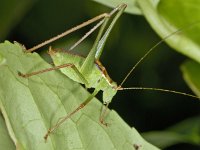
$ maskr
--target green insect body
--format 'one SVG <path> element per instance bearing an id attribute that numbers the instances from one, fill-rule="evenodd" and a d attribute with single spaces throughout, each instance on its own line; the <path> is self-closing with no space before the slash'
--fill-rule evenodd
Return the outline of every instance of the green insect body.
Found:
<path id="1" fill-rule="evenodd" d="M 71 79 L 79 83 L 84 84 L 86 88 L 95 88 L 96 91 L 98 91 L 102 90 L 103 92 L 103 102 L 106 103 L 110 103 L 112 99 L 117 92 L 117 84 L 111 80 L 111 79 L 108 75 L 106 70 L 100 62 L 96 60 L 93 64 L 92 69 L 86 74 L 83 73 L 85 72 L 81 72 L 81 68 L 85 60 L 85 58 L 81 56 L 77 55 L 67 52 L 57 51 L 50 49 L 49 53 L 55 65 L 58 66 L 65 64 L 72 64 L 72 66 L 70 67 L 60 69 L 63 74 L 64 74 Z M 78 71 L 79 73 L 76 72 Z"/>
<path id="2" fill-rule="evenodd" d="M 63 73 L 71 79 L 86 86 L 86 88 L 93 88 L 95 89 L 91 96 L 92 97 L 85 101 L 88 103 L 101 89 L 103 92 L 103 101 L 105 104 L 109 104 L 112 100 L 114 96 L 117 92 L 118 88 L 117 84 L 111 80 L 111 79 L 108 75 L 106 70 L 100 62 L 99 59 L 103 50 L 104 46 L 109 35 L 116 22 L 123 12 L 126 7 L 126 4 L 121 4 L 111 11 L 103 20 L 99 22 L 96 26 L 101 25 L 101 28 L 100 28 L 96 39 L 89 53 L 86 58 L 66 52 L 57 51 L 57 52 L 50 49 L 50 54 L 55 65 L 56 66 L 62 66 L 63 64 L 70 65 L 66 68 L 62 67 L 61 72 Z M 116 13 L 117 13 L 106 30 L 105 29 L 108 23 L 111 16 Z M 81 107 L 86 105 L 84 103 Z"/>

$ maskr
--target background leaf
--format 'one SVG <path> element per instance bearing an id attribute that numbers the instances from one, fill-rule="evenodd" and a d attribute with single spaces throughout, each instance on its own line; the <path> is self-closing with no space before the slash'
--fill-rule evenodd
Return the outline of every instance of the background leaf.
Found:
<path id="1" fill-rule="evenodd" d="M 199 42 L 196 40 L 194 41 L 193 39 L 199 39 L 198 34 L 199 36 L 200 22 L 199 24 L 200 18 L 200 11 L 197 7 L 200 3 L 199 1 L 195 0 L 183 0 L 185 1 L 177 0 L 165 0 L 157 1 L 157 5 L 155 5 L 155 1 L 151 0 L 139 0 L 137 1 L 144 15 L 154 30 L 163 38 L 180 28 L 183 28 L 183 32 L 187 32 L 188 33 L 184 35 L 181 31 L 181 34 L 176 34 L 167 39 L 166 42 L 173 48 L 179 52 L 197 61 L 198 62 L 200 62 L 200 57 Z M 164 18 L 168 18 L 166 19 L 164 21 Z M 180 20 L 184 20 L 185 21 L 180 21 Z M 193 27 L 190 25 L 193 24 Z M 191 28 L 189 31 L 189 27 Z"/>
<path id="2" fill-rule="evenodd" d="M 190 61 L 188 61 L 184 63 L 181 68 L 182 68 L 183 75 L 185 80 L 190 87 L 193 91 L 195 93 L 200 97 L 200 64 L 196 63 L 198 62 Z"/>
<path id="3" fill-rule="evenodd" d="M 1 103 L 0 107 L 5 118 L 9 133 L 19 149 L 39 150 L 52 149 L 88 149 L 86 150 L 94 149 L 98 150 L 107 149 L 134 149 L 134 145 L 138 145 L 144 149 L 151 150 L 158 149 L 142 139 L 142 138 L 135 129 L 131 129 L 127 124 L 123 122 L 121 118 L 117 115 L 115 111 L 110 111 L 106 121 L 111 124 L 107 127 L 103 126 L 99 121 L 99 117 L 101 113 L 102 104 L 95 99 L 84 109 L 80 111 L 63 124 L 62 126 L 51 135 L 46 144 L 43 138 L 49 127 L 56 123 L 59 119 L 74 109 L 83 101 L 88 97 L 89 93 L 80 85 L 72 81 L 58 71 L 54 71 L 31 77 L 27 79 L 19 77 L 17 73 L 19 71 L 25 73 L 50 67 L 50 65 L 46 63 L 35 53 L 24 53 L 20 45 L 7 42 L 0 44 L 0 53 L 6 60 L 6 64 L 0 67 L 1 74 L 0 75 L 0 97 Z"/>

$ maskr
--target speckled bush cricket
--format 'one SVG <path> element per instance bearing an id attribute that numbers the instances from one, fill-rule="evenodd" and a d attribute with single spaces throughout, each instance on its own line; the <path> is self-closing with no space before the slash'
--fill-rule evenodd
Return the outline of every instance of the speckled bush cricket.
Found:
<path id="1" fill-rule="evenodd" d="M 122 86 L 123 84 L 133 71 L 150 52 L 157 46 L 171 36 L 176 33 L 181 31 L 179 30 L 167 36 L 148 51 L 133 67 L 121 83 L 121 84 L 117 85 L 109 76 L 105 68 L 99 60 L 100 57 L 107 39 L 112 29 L 116 22 L 123 12 L 126 7 L 126 4 L 121 4 L 114 9 L 109 13 L 105 13 L 100 15 L 77 26 L 57 36 L 34 47 L 26 51 L 31 52 L 62 37 L 75 31 L 96 21 L 100 20 L 96 25 L 79 40 L 68 50 L 72 50 L 87 37 L 95 30 L 100 26 L 100 29 L 96 39 L 89 53 L 86 58 L 82 57 L 78 55 L 73 55 L 68 52 L 59 51 L 53 50 L 50 46 L 49 53 L 54 61 L 55 67 L 49 68 L 42 70 L 26 74 L 19 73 L 19 75 L 26 78 L 34 75 L 54 70 L 60 69 L 63 74 L 64 74 L 76 82 L 84 84 L 86 88 L 94 88 L 93 93 L 80 105 L 73 111 L 65 116 L 61 119 L 52 127 L 48 130 L 44 138 L 47 140 L 48 136 L 55 130 L 64 122 L 74 114 L 81 109 L 86 106 L 99 91 L 103 91 L 103 101 L 107 108 L 109 104 L 112 100 L 118 90 L 150 90 L 168 92 L 184 95 L 196 98 L 199 98 L 195 96 L 190 94 L 165 89 L 153 88 L 138 87 L 124 88 Z M 100 122 L 105 125 L 108 125 L 104 122 L 104 118 L 106 114 L 106 108 L 100 117 Z M 110 25 L 107 25 L 114 14 L 116 14 L 111 21 Z"/>

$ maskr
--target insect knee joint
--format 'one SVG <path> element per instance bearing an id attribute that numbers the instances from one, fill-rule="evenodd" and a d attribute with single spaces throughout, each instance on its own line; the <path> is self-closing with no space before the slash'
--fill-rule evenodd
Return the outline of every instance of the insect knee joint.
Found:
<path id="1" fill-rule="evenodd" d="M 112 15 L 108 13 L 104 13 L 105 18 L 110 18 L 111 16 Z"/>
<path id="2" fill-rule="evenodd" d="M 75 68 L 77 67 L 73 64 L 67 64 L 70 66 L 68 67 Z"/>

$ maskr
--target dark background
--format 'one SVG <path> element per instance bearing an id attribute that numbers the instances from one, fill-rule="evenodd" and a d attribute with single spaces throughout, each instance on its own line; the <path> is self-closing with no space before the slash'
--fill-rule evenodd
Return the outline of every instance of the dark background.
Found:
<path id="1" fill-rule="evenodd" d="M 11 26 L 9 31 L 4 36 L 0 37 L 2 42 L 6 39 L 12 41 L 17 41 L 29 48 L 60 33 L 97 15 L 104 12 L 110 11 L 111 9 L 92 1 L 80 0 L 69 1 L 65 0 L 44 0 L 42 1 L 34 1 L 29 4 L 26 11 L 22 17 Z M 199 115 L 199 102 L 192 98 L 168 93 L 162 93 L 155 91 L 136 91 L 119 91 L 114 98 L 110 108 L 116 110 L 119 114 L 130 126 L 134 126 L 139 132 L 144 132 L 154 130 L 162 130 L 183 120 L 191 117 Z M 120 83 L 131 68 L 151 47 L 157 43 L 160 39 L 151 28 L 143 16 L 132 15 L 128 14 L 123 14 L 113 30 L 106 44 L 105 49 L 101 58 L 102 63 L 104 64 L 113 80 Z M 124 85 L 124 87 L 140 86 L 145 87 L 151 87 L 164 88 L 191 93 L 191 92 L 183 80 L 182 75 L 180 70 L 180 66 L 187 58 L 171 49 L 164 43 L 163 43 L 153 51 L 128 79 Z M 89 30 L 92 26 L 89 26 L 58 41 L 51 44 L 52 45 L 57 45 L 54 47 L 63 47 L 67 49 L 73 42 L 83 36 L 85 32 Z M 96 32 L 86 40 L 76 49 L 82 54 L 87 53 L 89 49 L 94 41 L 97 32 Z M 185 144 L 181 144 L 168 148 L 169 150 L 178 149 L 198 149 L 198 147 Z M 46 59 L 46 51 L 41 52 Z M 49 48 L 48 47 L 40 49 L 40 50 Z M 20 6 L 19 2 L 16 7 Z M 3 24 L 2 19 L 0 24 Z"/>

